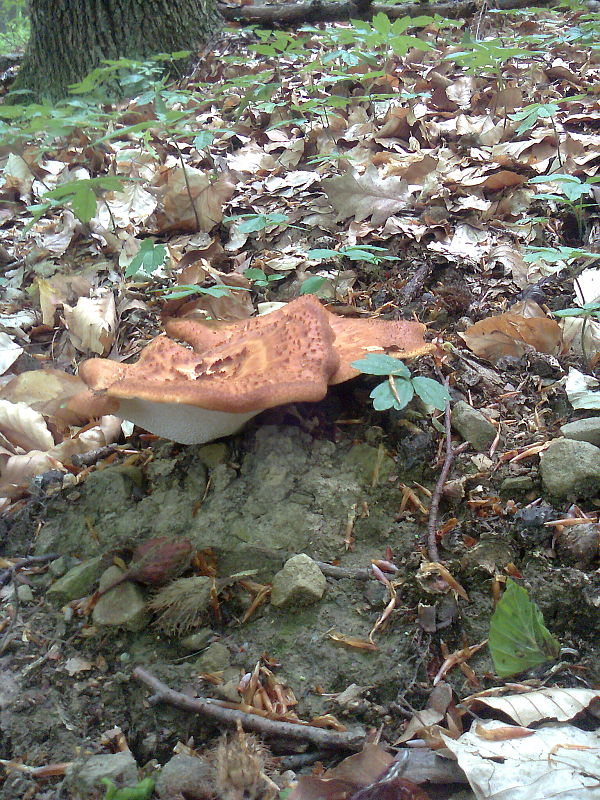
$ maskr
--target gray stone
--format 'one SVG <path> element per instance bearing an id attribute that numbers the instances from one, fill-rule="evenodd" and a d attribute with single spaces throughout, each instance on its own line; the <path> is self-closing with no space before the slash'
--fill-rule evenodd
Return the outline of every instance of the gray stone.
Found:
<path id="1" fill-rule="evenodd" d="M 199 670 L 206 673 L 220 672 L 230 665 L 230 654 L 228 648 L 220 642 L 213 642 L 196 661 L 196 665 Z"/>
<path id="2" fill-rule="evenodd" d="M 130 581 L 126 581 L 114 588 L 98 600 L 93 612 L 93 620 L 95 624 L 103 626 L 119 626 L 131 631 L 138 631 L 142 629 L 148 624 L 149 620 L 143 593 L 139 587 Z M 100 590 L 107 587 L 123 574 L 118 567 L 112 566 L 102 574 L 99 586 Z"/>
<path id="3" fill-rule="evenodd" d="M 205 647 L 213 636 L 213 631 L 209 628 L 203 628 L 195 633 L 194 633 L 184 637 L 179 640 L 179 644 L 182 648 L 191 653 L 198 651 Z"/>
<path id="4" fill-rule="evenodd" d="M 327 584 L 325 577 L 315 562 L 307 554 L 299 554 L 289 559 L 281 570 L 274 576 L 271 598 L 271 604 L 276 607 L 293 606 L 305 606 L 319 601 L 324 595 Z"/>
<path id="5" fill-rule="evenodd" d="M 565 424 L 560 429 L 565 438 L 573 440 L 584 441 L 600 447 L 600 416 L 583 419 Z"/>
<path id="6" fill-rule="evenodd" d="M 497 431 L 494 425 L 478 410 L 474 408 L 464 401 L 458 401 L 453 405 L 451 416 L 452 427 L 467 441 L 478 451 L 485 451 L 491 446 L 496 436 Z"/>
<path id="7" fill-rule="evenodd" d="M 67 768 L 62 786 L 66 791 L 65 796 L 75 800 L 89 800 L 89 798 L 98 796 L 99 791 L 104 792 L 104 787 L 100 780 L 105 777 L 113 781 L 119 787 L 126 786 L 134 786 L 138 781 L 138 773 L 136 761 L 129 750 L 112 754 L 93 755 L 85 759 L 76 761 Z"/>
<path id="8" fill-rule="evenodd" d="M 540 471 L 544 487 L 551 495 L 572 499 L 592 497 L 600 494 L 600 448 L 586 442 L 569 439 L 559 439 L 552 442 L 548 448 L 541 456 Z"/>
<path id="9" fill-rule="evenodd" d="M 528 475 L 522 475 L 518 476 L 507 476 L 502 482 L 500 486 L 500 491 L 505 494 L 509 494 L 513 492 L 522 491 L 528 491 L 534 487 L 534 481 L 532 477 Z"/>
<path id="10" fill-rule="evenodd" d="M 221 443 L 213 443 L 205 445 L 199 448 L 198 455 L 203 464 L 209 468 L 212 468 L 220 464 L 225 464 L 229 457 L 229 451 L 228 447 L 225 443 L 219 442 Z"/>
<path id="11" fill-rule="evenodd" d="M 31 587 L 25 584 L 22 584 L 17 587 L 17 595 L 19 602 L 31 602 L 35 599 Z"/>
<path id="12" fill-rule="evenodd" d="M 47 594 L 50 600 L 54 600 L 61 603 L 66 603 L 90 594 L 102 572 L 102 566 L 103 558 L 100 556 L 87 560 L 69 570 L 69 571 L 48 588 Z"/>
<path id="13" fill-rule="evenodd" d="M 155 790 L 159 797 L 169 800 L 179 797 L 184 797 L 188 800 L 207 800 L 214 797 L 215 788 L 212 777 L 213 771 L 209 762 L 206 758 L 181 753 L 176 755 L 167 762 L 162 769 L 156 785 Z"/>

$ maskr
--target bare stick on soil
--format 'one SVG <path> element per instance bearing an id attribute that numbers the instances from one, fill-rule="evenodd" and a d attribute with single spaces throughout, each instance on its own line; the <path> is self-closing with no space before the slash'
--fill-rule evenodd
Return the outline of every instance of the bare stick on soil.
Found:
<path id="1" fill-rule="evenodd" d="M 152 704 L 163 702 L 183 710 L 204 715 L 224 724 L 234 726 L 239 720 L 245 730 L 267 735 L 309 742 L 319 747 L 357 751 L 361 749 L 364 742 L 364 734 L 358 733 L 333 731 L 313 726 L 270 719 L 221 705 L 217 701 L 206 698 L 192 698 L 169 687 L 143 668 L 138 667 L 132 672 L 132 677 L 151 688 L 154 693 L 148 700 Z"/>
<path id="2" fill-rule="evenodd" d="M 446 404 L 444 417 L 445 425 L 445 457 L 443 465 L 431 499 L 428 521 L 428 534 L 427 538 L 428 556 L 430 561 L 435 562 L 439 561 L 439 552 L 436 539 L 439 504 L 448 475 L 455 456 L 467 447 L 469 443 L 464 443 L 456 448 L 453 448 L 451 434 L 451 421 L 450 404 L 448 400 Z M 449 382 L 447 378 L 444 385 L 448 388 Z"/>

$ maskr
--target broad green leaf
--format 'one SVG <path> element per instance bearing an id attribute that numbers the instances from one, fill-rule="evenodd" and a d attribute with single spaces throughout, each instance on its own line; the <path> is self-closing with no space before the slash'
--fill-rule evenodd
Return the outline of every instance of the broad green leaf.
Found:
<path id="1" fill-rule="evenodd" d="M 299 295 L 313 294 L 317 292 L 325 282 L 326 278 L 321 276 L 313 276 L 303 281 L 300 290 Z"/>
<path id="2" fill-rule="evenodd" d="M 496 671 L 499 677 L 507 677 L 555 659 L 560 654 L 560 643 L 548 630 L 545 626 L 542 614 L 537 606 L 530 598 L 526 589 L 509 578 L 507 587 L 490 620 L 489 646 Z"/>
<path id="3" fill-rule="evenodd" d="M 390 375 L 399 376 L 408 379 L 410 378 L 410 371 L 402 361 L 393 357 L 382 354 L 370 353 L 365 358 L 352 362 L 351 366 L 365 374 L 376 375 Z"/>
<path id="4" fill-rule="evenodd" d="M 244 276 L 252 281 L 266 281 L 267 277 L 265 273 L 262 269 L 258 268 L 249 268 L 244 271 Z"/>
<path id="5" fill-rule="evenodd" d="M 323 248 L 313 249 L 309 250 L 306 254 L 308 259 L 315 260 L 322 260 L 340 258 L 340 252 L 331 249 Z"/>
<path id="6" fill-rule="evenodd" d="M 448 391 L 444 385 L 438 381 L 430 378 L 418 376 L 412 379 L 414 390 L 421 400 L 427 404 L 442 411 L 445 410 L 446 404 L 450 399 Z"/>
<path id="7" fill-rule="evenodd" d="M 71 205 L 74 213 L 79 220 L 85 224 L 89 223 L 96 213 L 96 195 L 90 187 L 80 186 L 73 197 Z"/>
<path id="8" fill-rule="evenodd" d="M 393 378 L 396 394 L 393 392 L 389 381 L 384 381 L 372 390 L 370 397 L 373 401 L 373 406 L 375 410 L 386 410 L 390 408 L 397 410 L 403 409 L 410 401 L 414 395 L 414 391 L 411 382 L 403 378 Z"/>
<path id="9" fill-rule="evenodd" d="M 147 238 L 142 241 L 139 251 L 133 258 L 128 265 L 125 272 L 125 278 L 129 278 L 134 276 L 141 270 L 148 274 L 152 274 L 164 264 L 166 256 L 166 248 L 162 245 L 155 245 L 151 238 Z"/>

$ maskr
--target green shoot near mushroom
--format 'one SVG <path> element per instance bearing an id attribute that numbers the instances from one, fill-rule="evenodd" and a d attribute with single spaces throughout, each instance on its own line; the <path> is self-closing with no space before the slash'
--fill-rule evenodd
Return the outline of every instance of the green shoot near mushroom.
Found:
<path id="1" fill-rule="evenodd" d="M 374 409 L 380 411 L 390 409 L 403 410 L 416 394 L 425 403 L 441 411 L 445 410 L 446 404 L 450 400 L 447 388 L 434 379 L 419 376 L 413 377 L 408 367 L 400 360 L 391 356 L 371 353 L 362 359 L 352 362 L 351 366 L 364 374 L 382 376 L 386 376 L 386 380 L 376 386 L 370 394 Z"/>

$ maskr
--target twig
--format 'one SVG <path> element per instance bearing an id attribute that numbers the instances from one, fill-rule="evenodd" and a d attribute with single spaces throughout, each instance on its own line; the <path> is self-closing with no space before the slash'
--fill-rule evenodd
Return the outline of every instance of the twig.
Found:
<path id="1" fill-rule="evenodd" d="M 148 700 L 152 704 L 164 702 L 177 708 L 206 716 L 227 725 L 236 725 L 239 720 L 245 730 L 253 731 L 260 734 L 310 742 L 319 747 L 359 751 L 364 743 L 364 733 L 341 732 L 324 729 L 309 725 L 275 720 L 220 705 L 215 701 L 208 698 L 192 698 L 169 687 L 142 667 L 136 667 L 131 676 L 151 688 L 155 694 Z"/>
<path id="2" fill-rule="evenodd" d="M 456 455 L 467 447 L 469 443 L 465 443 L 456 448 L 453 448 L 451 434 L 451 421 L 450 402 L 447 401 L 445 409 L 444 419 L 445 423 L 445 459 L 437 482 L 432 496 L 429 510 L 427 543 L 429 560 L 433 562 L 439 561 L 439 552 L 436 539 L 438 511 L 440 502 L 444 487 L 453 461 Z M 449 381 L 447 378 L 444 383 L 448 390 Z"/>
<path id="3" fill-rule="evenodd" d="M 43 563 L 57 559 L 59 557 L 57 553 L 49 553 L 49 554 L 34 556 L 29 556 L 16 559 L 14 563 L 8 568 L 0 571 L 0 588 L 11 581 L 13 572 L 21 568 L 36 564 Z"/>

